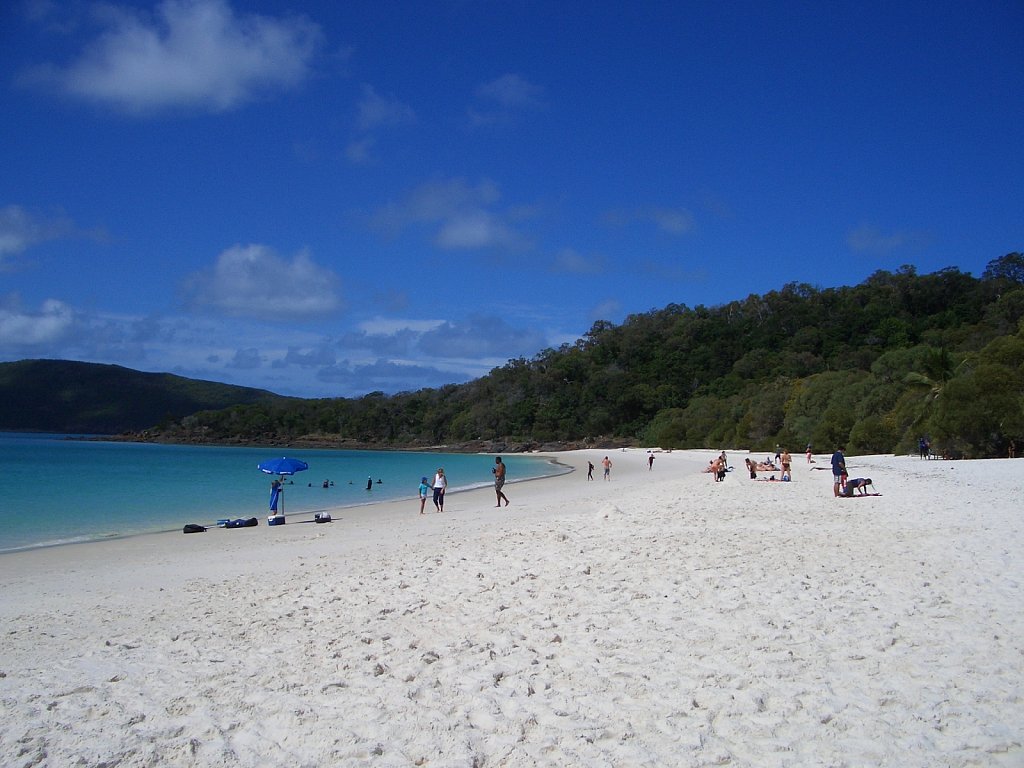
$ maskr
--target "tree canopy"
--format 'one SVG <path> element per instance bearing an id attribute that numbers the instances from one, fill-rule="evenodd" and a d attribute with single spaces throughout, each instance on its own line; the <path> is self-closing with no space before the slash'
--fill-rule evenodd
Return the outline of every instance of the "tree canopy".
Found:
<path id="1" fill-rule="evenodd" d="M 533 445 L 552 441 L 594 443 L 617 438 L 665 448 L 730 446 L 761 450 L 780 444 L 802 448 L 809 443 L 822 453 L 841 445 L 853 453 L 913 451 L 920 436 L 929 436 L 936 450 L 972 456 L 1006 455 L 1012 444 L 1024 441 L 1024 256 L 1012 253 L 991 262 L 980 279 L 952 268 L 920 276 L 913 267 L 877 272 L 855 287 L 821 289 L 793 282 L 777 290 L 714 307 L 675 305 L 629 316 L 620 326 L 601 320 L 574 343 L 540 351 L 532 359 L 516 358 L 469 383 L 386 396 L 376 392 L 360 398 L 265 402 L 194 414 L 161 430 L 163 436 L 184 439 L 287 441 L 310 436 L 352 440 L 384 446 L 439 445 L 485 440 Z"/>

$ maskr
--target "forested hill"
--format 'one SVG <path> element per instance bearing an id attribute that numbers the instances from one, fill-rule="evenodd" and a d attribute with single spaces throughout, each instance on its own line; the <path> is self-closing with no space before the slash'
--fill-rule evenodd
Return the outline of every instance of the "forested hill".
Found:
<path id="1" fill-rule="evenodd" d="M 177 420 L 200 410 L 217 409 L 239 404 L 285 402 L 287 398 L 260 390 L 186 378 L 165 373 L 145 373 L 117 366 L 55 360 L 25 360 L 0 364 L 0 431 L 37 431 L 66 433 L 111 434 L 141 430 Z"/>
<path id="2" fill-rule="evenodd" d="M 737 447 L 772 451 L 777 443 L 801 451 L 809 442 L 821 453 L 842 445 L 854 453 L 914 451 L 919 436 L 929 436 L 935 449 L 955 455 L 1006 456 L 1014 443 L 1024 447 L 1024 255 L 1014 252 L 991 262 L 980 279 L 953 268 L 919 276 L 912 267 L 877 272 L 856 287 L 821 290 L 802 283 L 715 307 L 674 305 L 629 317 L 621 326 L 599 321 L 578 342 L 513 360 L 470 383 L 389 396 L 376 392 L 357 399 L 300 400 L 244 406 L 198 414 L 163 430 L 163 437 L 179 439 L 290 441 L 298 438 L 353 441 L 384 446 L 443 445 L 489 441 L 508 450 L 551 442 L 606 444 L 617 439 L 664 447 Z"/>

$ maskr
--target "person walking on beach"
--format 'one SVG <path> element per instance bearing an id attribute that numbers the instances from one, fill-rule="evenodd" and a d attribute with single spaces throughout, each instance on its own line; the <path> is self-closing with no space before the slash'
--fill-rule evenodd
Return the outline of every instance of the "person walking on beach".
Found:
<path id="1" fill-rule="evenodd" d="M 505 482 L 506 472 L 506 468 L 502 461 L 501 457 L 495 457 L 495 467 L 491 469 L 494 476 L 494 484 L 497 500 L 497 507 L 501 507 L 501 501 L 504 500 L 505 506 L 509 506 L 509 501 L 503 492 L 502 488 Z"/>
<path id="2" fill-rule="evenodd" d="M 594 480 L 593 476 L 594 464 L 588 460 L 588 471 L 587 480 Z"/>
<path id="3" fill-rule="evenodd" d="M 429 493 L 431 489 L 428 483 L 428 478 L 424 475 L 421 479 L 421 482 L 419 486 L 419 494 L 421 503 L 420 508 L 420 514 L 424 514 L 425 504 Z"/>
<path id="4" fill-rule="evenodd" d="M 653 470 L 653 465 L 655 458 L 652 452 L 648 455 L 648 459 L 649 471 Z"/>
<path id="5" fill-rule="evenodd" d="M 433 483 L 433 501 L 436 509 L 439 513 L 444 511 L 444 497 L 448 481 L 443 468 L 439 468 L 435 476 Z"/>
<path id="6" fill-rule="evenodd" d="M 604 481 L 610 481 L 610 471 L 612 466 L 612 462 L 607 455 L 602 461 Z"/>
<path id="7" fill-rule="evenodd" d="M 844 479 L 846 472 L 845 458 L 842 452 L 842 448 L 840 446 L 833 454 L 831 460 L 834 482 L 834 497 L 840 497 L 841 493 L 841 488 L 844 484 Z"/>

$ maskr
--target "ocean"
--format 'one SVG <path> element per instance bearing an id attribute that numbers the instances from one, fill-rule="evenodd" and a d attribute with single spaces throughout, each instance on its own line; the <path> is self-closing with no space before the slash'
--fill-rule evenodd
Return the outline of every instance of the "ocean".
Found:
<path id="1" fill-rule="evenodd" d="M 0 433 L 0 464 L 6 476 L 0 498 L 0 553 L 41 547 L 181 529 L 187 522 L 211 526 L 221 518 L 256 517 L 266 524 L 272 478 L 256 469 L 259 462 L 287 455 L 307 462 L 310 469 L 285 479 L 284 508 L 286 516 L 416 497 L 421 476 L 431 477 L 443 465 L 452 491 L 490 485 L 493 456 L 474 454 L 170 445 L 71 439 L 64 435 Z M 561 474 L 565 468 L 539 456 L 503 455 L 511 481 Z M 373 490 L 366 490 L 368 477 L 373 479 Z"/>

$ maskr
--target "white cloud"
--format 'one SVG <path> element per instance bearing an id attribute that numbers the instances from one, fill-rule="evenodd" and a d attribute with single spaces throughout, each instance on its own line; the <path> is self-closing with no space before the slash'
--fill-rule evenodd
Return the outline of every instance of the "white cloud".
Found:
<path id="1" fill-rule="evenodd" d="M 374 215 L 373 225 L 390 234 L 395 234 L 411 225 L 426 225 L 433 228 L 433 243 L 444 250 L 500 248 L 509 249 L 521 249 L 529 246 L 528 239 L 508 222 L 522 218 L 520 209 L 506 211 L 497 207 L 501 195 L 496 184 L 486 180 L 473 187 L 461 178 L 426 184 L 413 191 L 404 202 L 387 206 Z"/>
<path id="2" fill-rule="evenodd" d="M 433 330 L 443 324 L 445 320 L 414 320 L 398 318 L 375 317 L 359 323 L 358 327 L 367 334 L 376 335 L 390 335 L 407 330 L 422 333 Z"/>
<path id="3" fill-rule="evenodd" d="M 4 306 L 0 306 L 0 350 L 18 350 L 56 342 L 65 337 L 74 326 L 75 320 L 73 311 L 66 303 L 53 299 L 45 300 L 37 312 L 23 310 L 16 299 L 9 299 Z"/>
<path id="4" fill-rule="evenodd" d="M 68 234 L 73 230 L 73 226 L 66 218 L 45 218 L 34 215 L 19 205 L 10 205 L 0 209 L 0 265 L 5 255 L 20 253 L 40 242 L 58 238 Z"/>
<path id="5" fill-rule="evenodd" d="M 303 252 L 289 261 L 280 257 L 271 249 L 262 245 L 236 245 L 220 253 L 212 269 L 192 275 L 184 281 L 186 300 L 195 307 L 206 308 L 231 316 L 265 318 L 269 315 L 298 318 L 322 316 L 339 309 L 340 301 L 336 293 L 337 277 L 333 272 L 317 265 Z"/>
<path id="6" fill-rule="evenodd" d="M 320 27 L 301 16 L 274 18 L 253 14 L 237 15 L 225 0 L 163 0 L 152 15 L 124 6 L 98 5 L 103 30 L 68 67 L 47 66 L 25 76 L 22 82 L 47 84 L 76 97 L 116 107 L 130 113 L 144 113 L 173 107 L 191 107 L 222 111 L 236 107 L 268 90 L 294 87 L 307 76 L 312 57 L 321 43 Z"/>
<path id="7" fill-rule="evenodd" d="M 514 247 L 521 242 L 520 236 L 511 228 L 505 224 L 495 215 L 487 211 L 473 210 L 454 215 L 444 221 L 434 240 L 435 244 L 444 249 L 466 249 L 496 247 Z"/>

